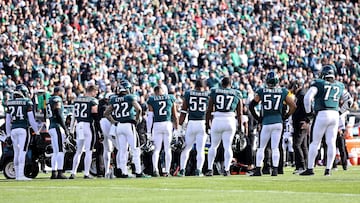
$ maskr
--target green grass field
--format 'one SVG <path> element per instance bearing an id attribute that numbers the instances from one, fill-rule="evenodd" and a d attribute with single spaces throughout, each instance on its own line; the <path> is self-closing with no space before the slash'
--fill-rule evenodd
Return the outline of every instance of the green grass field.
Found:
<path id="1" fill-rule="evenodd" d="M 244 175 L 235 175 L 228 177 L 221 176 L 207 177 L 186 177 L 182 178 L 174 177 L 169 177 L 137 179 L 133 178 L 125 179 L 100 179 L 86 180 L 79 178 L 72 180 L 49 180 L 49 174 L 41 174 L 35 179 L 31 181 L 23 182 L 12 180 L 5 180 L 1 173 L 0 186 L 0 202 L 116 202 L 151 202 L 155 203 L 162 202 L 180 203 L 219 202 L 285 202 L 290 203 L 303 202 L 325 202 L 329 203 L 336 202 L 340 203 L 351 202 L 360 202 L 360 166 L 351 167 L 346 171 L 341 170 L 333 171 L 332 176 L 328 177 L 323 176 L 324 167 L 317 167 L 315 171 L 315 176 L 305 177 L 292 174 L 293 168 L 286 168 L 285 174 L 275 177 L 268 176 L 256 177 L 251 177 Z M 83 177 L 79 173 L 77 177 Z"/>

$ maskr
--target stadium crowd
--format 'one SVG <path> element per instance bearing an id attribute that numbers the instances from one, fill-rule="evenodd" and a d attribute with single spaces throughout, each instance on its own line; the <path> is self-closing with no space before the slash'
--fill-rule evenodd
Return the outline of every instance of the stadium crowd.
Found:
<path id="1" fill-rule="evenodd" d="M 33 93 L 37 89 L 46 89 L 51 93 L 55 85 L 62 85 L 66 90 L 66 103 L 71 104 L 75 97 L 83 93 L 84 87 L 93 82 L 100 87 L 100 96 L 116 86 L 116 82 L 124 78 L 130 81 L 143 102 L 153 87 L 160 84 L 167 87 L 168 91 L 181 93 L 193 86 L 193 82 L 200 77 L 208 78 L 209 87 L 217 86 L 222 75 L 231 75 L 234 81 L 233 86 L 247 95 L 257 88 L 264 85 L 263 79 L 268 69 L 277 69 L 280 75 L 281 84 L 285 85 L 294 80 L 309 82 L 317 75 L 323 64 L 334 64 L 338 71 L 338 80 L 342 81 L 357 100 L 360 89 L 359 44 L 359 3 L 347 1 L 241 1 L 214 0 L 206 1 L 173 0 L 151 1 L 56 0 L 48 1 L 35 0 L 31 1 L 6 0 L 0 2 L 0 41 L 1 47 L 0 54 L 1 88 L 13 88 L 20 83 L 26 84 Z"/>
<path id="2" fill-rule="evenodd" d="M 356 1 L 303 0 L 299 1 L 281 0 L 272 1 L 260 0 L 241 1 L 225 0 L 125 0 L 54 0 L 50 1 L 36 0 L 5 0 L 0 2 L 0 82 L 4 97 L 15 88 L 16 84 L 25 84 L 33 94 L 38 90 L 46 90 L 49 98 L 55 87 L 60 86 L 65 88 L 64 104 L 73 104 L 76 97 L 84 94 L 84 89 L 93 84 L 99 87 L 98 98 L 102 98 L 108 93 L 113 91 L 121 80 L 126 79 L 132 84 L 134 93 L 139 96 L 139 103 L 143 104 L 153 92 L 155 86 L 161 86 L 166 93 L 175 93 L 180 97 L 186 90 L 194 88 L 196 79 L 205 78 L 209 88 L 220 86 L 220 79 L 224 76 L 230 76 L 233 82 L 232 87 L 240 90 L 244 98 L 243 103 L 247 105 L 254 95 L 255 90 L 265 85 L 265 76 L 271 70 L 276 70 L 280 79 L 280 85 L 286 87 L 293 81 L 300 81 L 307 87 L 310 82 L 318 76 L 324 64 L 331 64 L 337 69 L 337 80 L 343 82 L 355 101 L 352 107 L 356 111 L 360 103 L 358 96 L 360 92 L 360 26 L 359 5 Z"/>

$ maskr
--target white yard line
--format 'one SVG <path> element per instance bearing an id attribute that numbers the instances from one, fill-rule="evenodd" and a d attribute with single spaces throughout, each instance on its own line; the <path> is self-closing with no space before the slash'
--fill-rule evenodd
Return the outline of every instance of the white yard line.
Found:
<path id="1" fill-rule="evenodd" d="M 267 193 L 272 194 L 278 194 L 285 195 L 283 194 L 292 195 L 296 194 L 301 195 L 322 195 L 338 197 L 340 196 L 349 197 L 360 197 L 360 194 L 343 193 L 309 192 L 286 191 L 270 190 L 247 190 L 235 189 L 229 190 L 207 189 L 198 189 L 190 188 L 192 189 L 174 188 L 134 188 L 130 187 L 112 186 L 105 187 L 101 186 L 92 186 L 87 189 L 96 190 L 100 189 L 111 190 L 115 190 L 132 191 L 136 190 L 141 191 L 161 191 L 184 192 L 190 192 L 223 193 L 221 194 L 228 193 L 259 193 L 263 194 Z M 12 186 L 0 185 L 0 190 L 4 192 L 5 191 L 10 191 L 17 190 L 15 191 L 24 190 L 39 190 L 43 191 L 48 189 L 59 190 L 69 190 L 67 189 L 76 190 L 84 190 L 85 186 Z"/>

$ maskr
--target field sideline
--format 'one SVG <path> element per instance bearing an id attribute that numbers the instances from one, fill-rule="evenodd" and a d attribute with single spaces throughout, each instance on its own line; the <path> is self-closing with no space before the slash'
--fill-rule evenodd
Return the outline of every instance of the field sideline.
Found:
<path id="1" fill-rule="evenodd" d="M 346 171 L 341 170 L 341 165 L 338 171 L 333 171 L 332 176 L 328 177 L 323 176 L 324 168 L 318 166 L 315 170 L 315 176 L 308 177 L 304 177 L 292 174 L 293 168 L 286 168 L 285 174 L 275 177 L 268 176 L 256 177 L 251 177 L 243 175 L 235 175 L 228 177 L 221 176 L 207 177 L 191 177 L 177 178 L 179 177 L 137 179 L 133 178 L 125 179 L 104 179 L 84 180 L 80 174 L 76 177 L 81 177 L 74 180 L 49 180 L 49 174 L 40 174 L 36 179 L 26 182 L 22 182 L 4 179 L 1 173 L 0 186 L 1 195 L 0 202 L 116 202 L 151 202 L 155 203 L 160 202 L 182 203 L 203 202 L 285 202 L 290 203 L 303 202 L 325 202 L 329 203 L 334 202 L 342 203 L 349 202 L 360 202 L 360 166 L 351 167 Z"/>

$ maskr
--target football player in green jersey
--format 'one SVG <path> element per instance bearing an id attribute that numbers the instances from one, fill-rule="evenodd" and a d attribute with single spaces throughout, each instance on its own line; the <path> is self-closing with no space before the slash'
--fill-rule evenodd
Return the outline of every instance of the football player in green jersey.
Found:
<path id="1" fill-rule="evenodd" d="M 75 99 L 74 104 L 73 115 L 70 128 L 71 132 L 74 132 L 75 128 L 75 119 L 76 121 L 76 145 L 77 149 L 73 159 L 72 172 L 70 179 L 74 179 L 75 177 L 80 160 L 84 148 L 85 149 L 84 170 L 84 179 L 91 179 L 89 172 L 92 160 L 92 151 L 96 140 L 95 137 L 95 132 L 100 130 L 98 110 L 98 101 L 95 97 L 97 94 L 97 88 L 92 85 L 87 87 L 85 96 L 81 96 Z M 94 122 L 95 129 L 94 130 L 93 123 Z"/>
<path id="2" fill-rule="evenodd" d="M 117 145 L 119 147 L 120 159 L 120 163 L 119 165 L 122 173 L 120 177 L 125 178 L 129 177 L 128 176 L 127 162 L 128 158 L 127 154 L 128 146 L 129 144 L 133 153 L 132 160 L 135 166 L 136 177 L 147 177 L 142 172 L 141 166 L 141 162 L 140 155 L 141 157 L 140 143 L 138 135 L 136 129 L 136 125 L 139 121 L 142 113 L 141 107 L 137 100 L 136 96 L 129 93 L 131 88 L 130 83 L 123 81 L 121 84 L 120 89 L 117 96 L 111 97 L 109 104 L 110 104 L 106 109 L 104 114 L 106 118 L 108 118 L 112 124 L 116 125 L 116 129 Z"/>
<path id="3" fill-rule="evenodd" d="M 152 158 L 153 164 L 153 176 L 159 176 L 158 163 L 159 158 L 159 154 L 163 144 L 164 144 L 165 160 L 165 171 L 163 171 L 163 176 L 167 177 L 169 175 L 172 157 L 172 153 L 170 144 L 172 140 L 172 132 L 173 126 L 176 130 L 178 127 L 178 120 L 174 95 L 164 94 L 162 88 L 159 86 L 155 86 L 154 91 L 155 95 L 150 96 L 147 102 L 148 106 L 147 125 L 147 134 L 152 136 L 154 143 L 155 147 Z M 174 127 L 172 124 L 173 121 Z"/>
<path id="4" fill-rule="evenodd" d="M 273 169 L 271 176 L 278 176 L 278 167 L 280 158 L 279 145 L 282 133 L 283 127 L 283 119 L 288 119 L 290 115 L 294 113 L 296 106 L 294 99 L 290 96 L 289 91 L 285 88 L 281 88 L 277 86 L 279 81 L 277 74 L 273 71 L 269 71 L 266 76 L 266 81 L 267 87 L 259 89 L 256 93 L 254 98 L 249 105 L 249 109 L 252 114 L 262 125 L 259 141 L 259 146 L 256 153 L 256 167 L 255 172 L 251 175 L 256 176 L 261 176 L 261 165 L 263 161 L 264 157 L 264 151 L 270 139 L 271 140 L 272 160 Z M 261 110 L 262 114 L 261 117 L 255 112 L 255 107 L 261 100 Z M 289 106 L 289 110 L 286 115 L 282 115 L 282 113 L 284 102 Z"/>
<path id="5" fill-rule="evenodd" d="M 205 80 L 198 79 L 195 84 L 195 89 L 185 92 L 184 98 L 185 98 L 183 103 L 180 117 L 179 122 L 180 125 L 183 125 L 185 118 L 188 113 L 188 122 L 185 134 L 185 147 L 181 153 L 180 162 L 180 170 L 178 176 L 184 176 L 185 174 L 186 163 L 187 163 L 189 157 L 189 153 L 195 142 L 196 144 L 197 155 L 196 157 L 197 163 L 197 167 L 195 173 L 196 176 L 202 176 L 202 171 L 203 165 L 205 158 L 205 144 L 207 137 L 205 129 L 205 118 L 209 97 L 209 91 L 205 90 L 206 85 Z"/>
<path id="6" fill-rule="evenodd" d="M 233 89 L 231 87 L 231 81 L 230 77 L 223 77 L 220 88 L 215 88 L 211 89 L 209 103 L 206 114 L 206 131 L 210 130 L 210 123 L 211 125 L 211 145 L 209 149 L 208 156 L 208 170 L 206 176 L 213 176 L 213 165 L 216 155 L 218 147 L 221 141 L 223 142 L 224 152 L 224 170 L 223 176 L 230 176 L 230 167 L 233 156 L 232 144 L 234 136 L 236 132 L 236 125 L 239 129 L 241 128 L 242 104 L 241 100 L 242 96 L 239 90 Z"/>
<path id="7" fill-rule="evenodd" d="M 9 100 L 7 104 L 6 123 L 6 134 L 11 137 L 13 143 L 14 155 L 14 165 L 16 176 L 16 180 L 32 180 L 29 178 L 25 177 L 24 173 L 25 161 L 25 156 L 27 152 L 30 139 L 30 134 L 28 133 L 29 123 L 37 136 L 39 136 L 38 126 L 35 120 L 33 110 L 33 104 L 29 96 L 29 90 L 25 85 L 21 84 L 16 86 L 15 91 L 13 94 L 13 99 Z"/>
<path id="8" fill-rule="evenodd" d="M 343 95 L 347 93 L 343 83 L 335 80 L 335 71 L 333 67 L 329 65 L 324 65 L 321 74 L 321 79 L 317 79 L 312 82 L 311 85 L 304 98 L 304 102 L 305 110 L 308 115 L 312 115 L 312 101 L 314 101 L 314 109 L 315 117 L 312 128 L 312 141 L 309 147 L 308 162 L 307 170 L 303 171 L 300 175 L 315 175 L 313 170 L 317 153 L 323 137 L 325 134 L 325 139 L 327 146 L 327 159 L 326 168 L 324 174 L 325 176 L 329 176 L 330 172 L 336 153 L 336 140 L 339 123 L 339 103 Z M 347 100 L 342 102 L 347 103 Z"/>
<path id="9" fill-rule="evenodd" d="M 64 157 L 65 151 L 64 146 L 66 138 L 69 136 L 69 132 L 65 124 L 65 120 L 63 114 L 64 108 L 63 106 L 64 88 L 56 86 L 54 89 L 53 95 L 48 99 L 46 108 L 47 112 L 47 117 L 50 121 L 49 132 L 51 138 L 51 142 L 53 150 L 53 154 L 51 159 L 51 163 L 52 171 L 51 179 L 68 179 L 63 173 Z"/>

